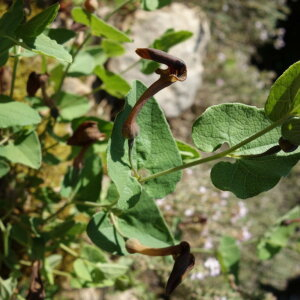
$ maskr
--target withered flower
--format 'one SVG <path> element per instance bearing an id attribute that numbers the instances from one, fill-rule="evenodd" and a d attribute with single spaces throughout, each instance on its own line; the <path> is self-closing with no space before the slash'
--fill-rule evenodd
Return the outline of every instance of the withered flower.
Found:
<path id="1" fill-rule="evenodd" d="M 39 262 L 38 260 L 33 262 L 32 267 L 30 283 L 30 286 L 26 300 L 41 300 L 45 299 L 45 292 L 42 279 L 40 273 L 40 260 Z"/>
<path id="2" fill-rule="evenodd" d="M 72 136 L 68 139 L 67 143 L 68 145 L 77 146 L 81 146 L 82 148 L 79 153 L 75 158 L 73 164 L 74 168 L 82 168 L 83 158 L 85 153 L 89 147 L 89 146 L 98 141 L 102 141 L 105 140 L 106 136 L 105 134 L 99 131 L 97 122 L 93 121 L 86 121 L 79 125 L 79 126 L 75 131 Z"/>
<path id="3" fill-rule="evenodd" d="M 149 48 L 136 48 L 136 53 L 143 58 L 155 61 L 164 64 L 169 67 L 165 70 L 158 68 L 155 72 L 160 75 L 160 78 L 151 85 L 140 97 L 131 111 L 127 119 L 123 125 L 122 132 L 123 136 L 127 139 L 134 139 L 138 134 L 139 128 L 136 122 L 137 115 L 144 105 L 151 97 L 164 88 L 168 86 L 177 81 L 184 81 L 187 76 L 187 71 L 185 63 L 180 59 L 174 56 L 170 55 L 163 51 L 155 49 Z"/>
<path id="4" fill-rule="evenodd" d="M 83 4 L 85 9 L 89 12 L 92 13 L 98 8 L 98 4 L 97 0 L 85 0 L 84 4 Z"/>
<path id="5" fill-rule="evenodd" d="M 34 97 L 36 93 L 41 86 L 40 77 L 41 74 L 39 74 L 33 71 L 34 72 L 31 72 L 28 78 L 27 83 L 27 95 L 30 97 Z"/>
<path id="6" fill-rule="evenodd" d="M 282 151 L 286 152 L 287 153 L 295 151 L 298 147 L 298 146 L 293 144 L 286 139 L 282 137 L 280 138 L 278 143 Z"/>
<path id="7" fill-rule="evenodd" d="M 180 283 L 181 283 L 188 273 L 194 267 L 195 261 L 194 255 L 190 253 L 190 245 L 186 242 L 182 242 L 181 245 L 182 248 L 182 252 L 176 257 L 175 258 L 175 262 L 167 283 L 166 288 L 166 295 L 170 295 Z"/>
<path id="8" fill-rule="evenodd" d="M 98 123 L 94 121 L 86 121 L 79 125 L 78 127 L 73 134 L 68 140 L 67 143 L 68 145 L 79 146 L 84 146 L 89 145 L 97 141 L 105 140 L 106 136 L 105 134 L 100 132 L 98 128 Z"/>
<path id="9" fill-rule="evenodd" d="M 161 248 L 154 248 L 143 245 L 136 239 L 127 239 L 125 246 L 129 253 L 137 253 L 150 256 L 163 256 L 172 255 L 175 260 L 175 262 L 167 283 L 166 288 L 166 295 L 170 295 L 175 289 L 183 280 L 189 271 L 194 267 L 195 261 L 194 255 L 190 253 L 190 247 L 189 243 L 184 241 L 177 245 Z"/>

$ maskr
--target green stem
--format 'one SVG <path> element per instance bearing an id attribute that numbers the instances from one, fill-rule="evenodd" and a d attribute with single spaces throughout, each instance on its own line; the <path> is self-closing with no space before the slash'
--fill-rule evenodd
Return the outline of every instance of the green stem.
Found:
<path id="1" fill-rule="evenodd" d="M 89 96 L 99 91 L 103 88 L 103 84 L 100 85 L 91 91 L 83 95 L 85 97 Z"/>
<path id="2" fill-rule="evenodd" d="M 80 51 L 90 38 L 92 34 L 88 33 L 83 41 L 72 55 L 72 62 L 68 64 L 62 76 L 59 84 L 57 89 L 57 93 L 61 90 L 63 83 L 68 73 L 68 72 L 76 57 Z"/>
<path id="3" fill-rule="evenodd" d="M 74 201 L 71 203 L 85 206 L 92 207 L 106 207 L 109 205 L 104 205 L 99 203 L 86 201 Z"/>
<path id="4" fill-rule="evenodd" d="M 69 273 L 55 269 L 54 270 L 53 268 L 52 273 L 59 276 L 70 277 L 72 276 L 69 274 Z"/>
<path id="5" fill-rule="evenodd" d="M 54 218 L 59 214 L 67 207 L 72 204 L 72 202 L 68 202 L 66 203 L 54 213 L 46 218 L 43 222 L 45 224 L 52 220 Z"/>
<path id="6" fill-rule="evenodd" d="M 216 251 L 212 250 L 211 250 L 203 248 L 191 248 L 191 252 L 194 253 L 201 253 L 208 254 L 212 254 Z"/>
<path id="7" fill-rule="evenodd" d="M 215 160 L 219 159 L 224 157 L 245 145 L 249 143 L 270 131 L 275 128 L 281 124 L 287 119 L 289 115 L 285 116 L 281 119 L 273 123 L 264 129 L 251 136 L 243 141 L 232 147 L 224 151 L 211 156 L 199 159 L 196 160 L 189 163 L 185 164 L 160 172 L 151 175 L 140 179 L 139 182 L 142 183 L 156 178 L 162 176 L 175 172 L 191 167 L 198 165 Z"/>
<path id="8" fill-rule="evenodd" d="M 120 72 L 121 76 L 122 75 L 127 72 L 133 68 L 137 65 L 139 64 L 139 62 L 143 59 L 140 59 L 136 61 L 127 67 L 127 68 Z"/>
<path id="9" fill-rule="evenodd" d="M 80 256 L 72 249 L 66 245 L 62 243 L 61 244 L 60 242 L 59 247 L 71 255 L 77 258 Z"/>
<path id="10" fill-rule="evenodd" d="M 122 232 L 119 228 L 118 223 L 117 225 L 117 220 L 115 218 L 113 213 L 111 212 L 110 211 L 109 215 L 112 223 L 114 227 L 118 234 L 124 238 L 124 239 L 128 239 L 128 237 L 122 233 Z"/>
<path id="11" fill-rule="evenodd" d="M 10 96 L 12 98 L 13 98 L 15 83 L 17 68 L 19 60 L 19 56 L 18 55 L 16 46 L 14 46 L 14 55 L 15 53 L 14 60 L 13 71 L 11 83 Z"/>
<path id="12" fill-rule="evenodd" d="M 125 6 L 130 3 L 134 1 L 132 0 L 128 0 L 126 1 L 121 4 L 104 18 L 105 21 L 107 21 L 116 13 Z"/>
<path id="13" fill-rule="evenodd" d="M 0 142 L 0 146 L 6 143 L 11 137 L 12 136 L 7 136 L 2 140 Z"/>

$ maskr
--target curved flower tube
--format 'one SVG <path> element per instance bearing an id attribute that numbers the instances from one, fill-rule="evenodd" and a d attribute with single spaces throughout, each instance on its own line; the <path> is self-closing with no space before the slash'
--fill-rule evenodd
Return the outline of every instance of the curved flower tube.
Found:
<path id="1" fill-rule="evenodd" d="M 155 61 L 164 64 L 169 67 L 165 70 L 158 68 L 155 72 L 160 75 L 160 78 L 151 85 L 140 97 L 131 111 L 128 117 L 123 126 L 122 131 L 123 136 L 127 139 L 133 139 L 137 136 L 139 132 L 139 128 L 136 122 L 137 116 L 139 112 L 147 101 L 159 91 L 177 81 L 184 81 L 187 76 L 187 69 L 185 63 L 180 59 L 174 56 L 170 55 L 163 51 L 155 49 L 149 48 L 136 48 L 136 53 L 143 58 Z"/>

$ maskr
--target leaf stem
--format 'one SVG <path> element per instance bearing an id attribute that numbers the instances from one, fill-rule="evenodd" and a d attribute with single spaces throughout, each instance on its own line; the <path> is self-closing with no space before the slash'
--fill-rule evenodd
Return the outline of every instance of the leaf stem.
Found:
<path id="1" fill-rule="evenodd" d="M 104 19 L 106 21 L 107 21 L 116 13 L 125 6 L 130 3 L 134 1 L 132 0 L 128 0 L 122 3 L 117 7 L 110 13 L 107 15 L 106 16 Z"/>
<path id="2" fill-rule="evenodd" d="M 262 130 L 249 137 L 241 142 L 230 148 L 226 150 L 208 157 L 203 158 L 195 160 L 186 164 L 181 165 L 164 171 L 153 174 L 147 177 L 142 178 L 138 181 L 141 183 L 154 179 L 158 177 L 162 176 L 178 171 L 191 167 L 198 165 L 215 160 L 219 159 L 226 156 L 231 153 L 245 145 L 249 143 L 263 135 L 275 128 L 281 124 L 287 119 L 289 115 L 287 115 L 273 123 Z"/>
<path id="3" fill-rule="evenodd" d="M 83 95 L 85 97 L 89 96 L 94 94 L 102 89 L 103 89 L 104 85 L 102 84 L 100 84 L 100 85 L 89 92 Z"/>
<path id="4" fill-rule="evenodd" d="M 77 258 L 80 256 L 72 249 L 66 245 L 62 243 L 61 244 L 60 242 L 59 247 L 71 255 Z"/>
<path id="5" fill-rule="evenodd" d="M 12 77 L 11 84 L 10 93 L 10 97 L 13 98 L 15 83 L 17 68 L 19 60 L 19 56 L 18 53 L 17 48 L 18 47 L 14 46 L 14 61 Z"/>
<path id="6" fill-rule="evenodd" d="M 127 72 L 133 68 L 137 65 L 139 64 L 139 62 L 143 59 L 138 59 L 138 60 L 128 66 L 128 67 L 119 73 L 122 75 Z"/>
<path id="7" fill-rule="evenodd" d="M 128 239 L 128 237 L 122 233 L 122 231 L 120 230 L 114 215 L 111 211 L 109 214 L 109 216 L 114 227 L 118 234 L 124 238 L 124 239 Z"/>
<path id="8" fill-rule="evenodd" d="M 91 33 L 88 33 L 83 41 L 72 55 L 72 62 L 68 64 L 62 76 L 59 84 L 57 89 L 57 93 L 61 90 L 63 83 L 68 73 L 68 72 L 76 57 L 80 51 L 90 38 L 91 37 Z"/>

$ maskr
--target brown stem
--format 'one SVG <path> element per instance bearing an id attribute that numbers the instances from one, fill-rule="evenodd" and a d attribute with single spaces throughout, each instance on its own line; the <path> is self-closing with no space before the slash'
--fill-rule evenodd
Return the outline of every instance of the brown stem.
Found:
<path id="1" fill-rule="evenodd" d="M 168 81 L 162 76 L 155 82 L 144 92 L 135 105 L 131 111 L 128 117 L 123 126 L 122 131 L 123 136 L 128 139 L 133 139 L 137 136 L 139 132 L 139 128 L 136 122 L 136 119 L 138 114 L 146 102 L 154 95 L 159 91 L 168 86 L 172 84 L 173 82 Z"/>
<path id="2" fill-rule="evenodd" d="M 173 246 L 162 248 L 153 248 L 143 245 L 136 239 L 131 238 L 126 241 L 126 248 L 129 253 L 137 253 L 150 256 L 165 256 L 172 255 L 176 256 L 182 252 L 183 246 L 187 242 L 181 242 L 180 244 Z"/>
<path id="3" fill-rule="evenodd" d="M 282 225 L 287 226 L 294 223 L 300 223 L 300 218 L 298 218 L 294 219 L 286 220 L 282 221 Z"/>

